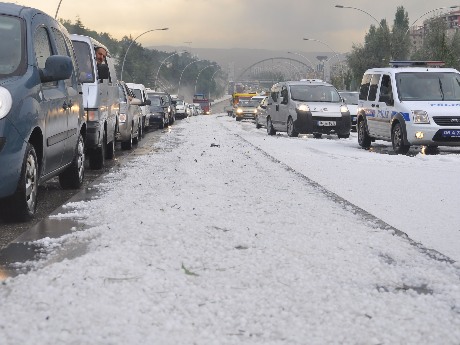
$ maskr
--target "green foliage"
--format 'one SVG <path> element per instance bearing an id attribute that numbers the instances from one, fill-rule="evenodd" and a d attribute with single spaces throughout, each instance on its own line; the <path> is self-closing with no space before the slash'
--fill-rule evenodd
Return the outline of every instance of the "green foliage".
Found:
<path id="1" fill-rule="evenodd" d="M 129 82 L 141 83 L 150 88 L 160 88 L 169 92 L 175 94 L 180 82 L 181 90 L 189 89 L 188 95 L 194 92 L 195 84 L 198 92 L 217 98 L 223 94 L 226 84 L 226 77 L 216 78 L 211 78 L 216 68 L 206 68 L 197 79 L 198 74 L 203 68 L 212 64 L 218 66 L 217 63 L 206 60 L 198 60 L 187 52 L 179 52 L 171 53 L 145 48 L 130 36 L 124 36 L 120 41 L 115 39 L 108 33 L 99 33 L 85 27 L 79 18 L 73 23 L 69 20 L 60 20 L 71 34 L 76 34 L 90 36 L 106 46 L 116 62 L 117 77 Z"/>
<path id="2" fill-rule="evenodd" d="M 422 47 L 411 55 L 411 42 L 409 32 L 409 22 L 408 15 L 403 6 L 399 6 L 396 11 L 392 29 L 389 30 L 383 19 L 379 28 L 371 25 L 369 31 L 366 35 L 364 45 L 354 44 L 352 50 L 347 59 L 348 64 L 351 71 L 352 83 L 360 81 L 366 69 L 387 66 L 390 60 L 437 60 L 444 61 L 448 67 L 460 69 L 460 33 L 456 32 L 451 38 L 447 34 L 447 23 L 442 17 L 432 18 L 426 26 L 426 31 Z"/>

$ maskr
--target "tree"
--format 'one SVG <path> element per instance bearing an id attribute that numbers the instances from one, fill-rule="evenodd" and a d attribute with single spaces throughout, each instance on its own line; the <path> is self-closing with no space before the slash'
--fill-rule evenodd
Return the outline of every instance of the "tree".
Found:
<path id="1" fill-rule="evenodd" d="M 403 6 L 398 7 L 396 12 L 391 35 L 391 58 L 394 60 L 407 60 L 409 56 L 410 50 L 410 38 L 408 34 L 409 24 L 409 20 L 408 13 L 405 11 Z"/>

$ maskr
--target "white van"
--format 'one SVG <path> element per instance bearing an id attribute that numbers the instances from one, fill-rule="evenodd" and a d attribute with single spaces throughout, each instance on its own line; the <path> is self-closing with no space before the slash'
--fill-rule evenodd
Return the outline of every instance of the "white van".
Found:
<path id="1" fill-rule="evenodd" d="M 106 158 L 111 159 L 114 157 L 115 145 L 115 133 L 117 120 L 117 116 L 119 111 L 119 101 L 116 71 L 114 65 L 113 58 L 106 47 L 91 37 L 74 34 L 70 35 L 74 48 L 79 70 L 79 81 L 82 86 L 83 105 L 85 113 L 87 117 L 87 134 L 85 142 L 86 152 L 89 159 L 89 165 L 91 169 L 102 169 Z M 107 55 L 103 64 L 96 64 L 95 48 L 102 47 L 107 51 Z"/>
<path id="2" fill-rule="evenodd" d="M 146 93 L 146 87 L 142 84 L 130 83 L 126 83 L 127 87 L 134 93 L 135 97 L 141 101 L 140 109 L 142 114 L 141 123 L 141 128 L 142 132 L 140 133 L 140 137 L 143 137 L 144 130 L 148 130 L 149 124 L 150 112 L 150 108 L 149 106 L 151 103 Z"/>
<path id="3" fill-rule="evenodd" d="M 316 138 L 321 138 L 322 134 L 335 134 L 340 138 L 348 138 L 350 134 L 351 126 L 350 112 L 333 85 L 316 80 L 287 81 L 278 83 L 272 86 L 267 108 L 266 125 L 268 135 L 274 135 L 278 131 L 283 132 L 287 132 L 288 136 L 295 137 L 300 133 L 305 134 L 312 134 Z"/>
<path id="4" fill-rule="evenodd" d="M 397 153 L 406 154 L 411 145 L 421 145 L 433 148 L 440 146 L 460 146 L 460 72 L 451 68 L 441 68 L 435 66 L 442 66 L 443 62 L 405 61 L 392 61 L 389 68 L 376 68 L 367 70 L 364 74 L 360 88 L 358 111 L 358 142 L 361 147 L 366 148 L 370 147 L 372 141 L 378 139 L 392 142 L 393 150 Z"/>

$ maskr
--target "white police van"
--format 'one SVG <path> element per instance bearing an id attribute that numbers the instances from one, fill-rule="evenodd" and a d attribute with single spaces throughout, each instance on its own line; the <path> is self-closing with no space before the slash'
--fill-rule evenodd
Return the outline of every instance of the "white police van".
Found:
<path id="1" fill-rule="evenodd" d="M 369 69 L 364 74 L 360 88 L 357 123 L 358 131 L 358 144 L 364 148 L 369 148 L 372 142 L 378 139 L 392 142 L 393 150 L 397 153 L 403 154 L 408 152 L 410 146 L 425 146 L 429 148 L 435 148 L 439 146 L 460 146 L 460 72 L 455 69 L 442 67 L 445 63 L 438 61 L 390 61 L 390 67 Z"/>

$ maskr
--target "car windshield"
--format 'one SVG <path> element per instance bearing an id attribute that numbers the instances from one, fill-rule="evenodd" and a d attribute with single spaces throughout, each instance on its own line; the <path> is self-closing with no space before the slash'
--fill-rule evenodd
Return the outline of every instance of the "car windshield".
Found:
<path id="1" fill-rule="evenodd" d="M 151 102 L 151 106 L 157 106 L 155 107 L 161 106 L 161 97 L 159 96 L 154 96 L 150 95 L 148 98 Z"/>
<path id="2" fill-rule="evenodd" d="M 176 105 L 184 105 L 184 101 L 180 100 L 177 100 L 176 103 Z"/>
<path id="3" fill-rule="evenodd" d="M 141 90 L 137 89 L 133 89 L 135 88 L 131 89 L 131 90 L 133 93 L 135 97 L 136 98 L 140 100 L 142 100 Z"/>
<path id="4" fill-rule="evenodd" d="M 95 76 L 93 72 L 93 60 L 91 57 L 90 49 L 94 49 L 90 45 L 84 42 L 78 41 L 73 41 L 74 50 L 77 60 L 79 72 L 79 81 L 82 83 L 91 83 L 95 81 Z"/>
<path id="5" fill-rule="evenodd" d="M 238 105 L 238 106 L 243 107 L 256 107 L 260 104 L 259 103 L 258 101 L 251 100 L 247 100 L 249 101 L 240 101 Z"/>
<path id="6" fill-rule="evenodd" d="M 396 80 L 399 99 L 402 101 L 460 101 L 460 74 L 453 72 L 403 72 L 396 74 Z"/>
<path id="7" fill-rule="evenodd" d="M 340 96 L 344 99 L 345 103 L 351 105 L 356 105 L 358 104 L 359 96 L 358 98 L 359 94 L 358 92 L 339 92 Z"/>
<path id="8" fill-rule="evenodd" d="M 291 98 L 296 101 L 313 102 L 321 102 L 340 103 L 341 101 L 340 97 L 336 89 L 329 85 L 291 85 L 290 88 L 291 94 Z"/>
<path id="9" fill-rule="evenodd" d="M 25 72 L 26 65 L 23 42 L 24 29 L 21 20 L 15 17 L 3 15 L 0 15 L 0 71 L 0 78 L 5 78 L 5 77 L 21 75 Z"/>

